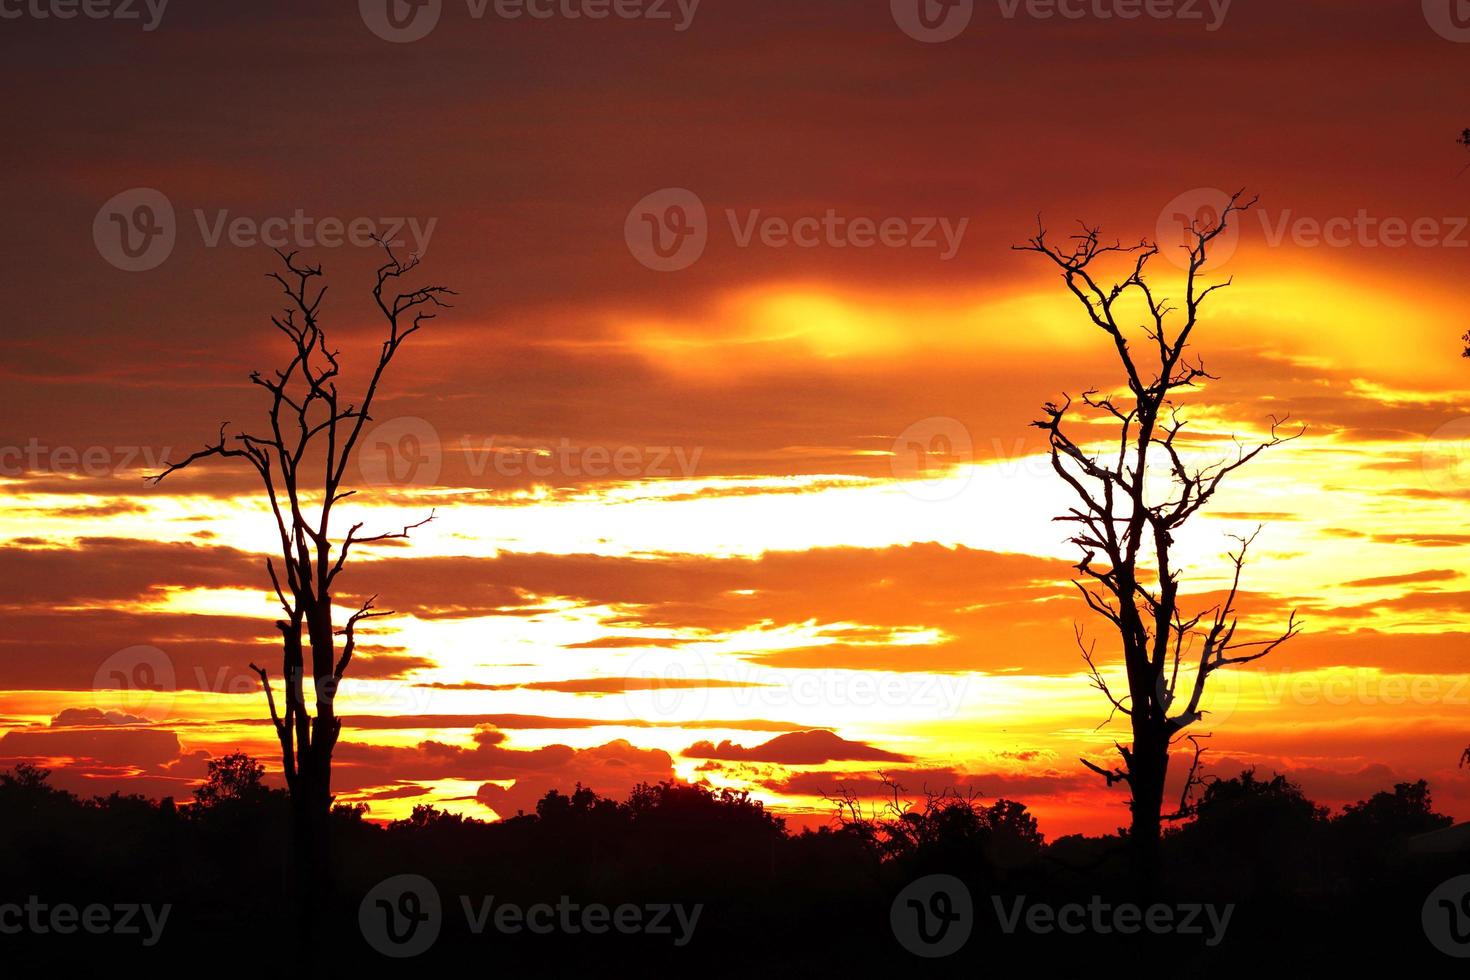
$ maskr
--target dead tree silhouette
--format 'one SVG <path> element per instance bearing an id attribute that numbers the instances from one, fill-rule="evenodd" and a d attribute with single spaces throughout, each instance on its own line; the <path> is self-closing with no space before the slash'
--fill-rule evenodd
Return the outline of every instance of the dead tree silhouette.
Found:
<path id="1" fill-rule="evenodd" d="M 387 368 L 407 338 L 418 332 L 452 290 L 436 285 L 396 293 L 400 280 L 420 264 L 417 256 L 400 262 L 389 244 L 379 241 L 388 259 L 377 270 L 372 295 L 389 331 L 360 404 L 344 403 L 337 388 L 340 352 L 329 347 L 317 316 L 327 287 L 316 285 L 322 267 L 298 264 L 295 253 L 276 251 L 285 269 L 269 276 L 281 285 L 289 301 L 283 313 L 270 317 L 275 327 L 291 342 L 290 359 L 285 369 L 250 377 L 269 397 L 267 433 L 227 432 L 231 423 L 220 425 L 218 440 L 150 478 L 154 484 L 196 463 L 213 458 L 242 460 L 257 472 L 275 521 L 283 577 L 271 557 L 265 567 L 285 617 L 275 622 L 282 639 L 283 713 L 279 713 L 267 669 L 250 664 L 261 680 L 282 753 L 283 769 L 292 804 L 296 852 L 293 859 L 304 932 L 309 936 L 313 911 L 330 894 L 331 790 L 333 752 L 342 729 L 334 701 L 355 652 L 356 628 L 364 621 L 392 613 L 374 609 L 375 595 L 349 615 L 339 629 L 334 616 L 332 588 L 354 547 L 406 538 L 434 516 L 394 532 L 361 536 L 362 523 L 352 525 L 338 545 L 332 540 L 333 507 L 357 491 L 345 488 L 348 470 Z M 308 706 L 304 684 L 311 677 L 316 716 Z"/>
<path id="2" fill-rule="evenodd" d="M 1052 467 L 1079 501 L 1057 520 L 1076 526 L 1070 541 L 1082 551 L 1076 584 L 1089 610 L 1106 621 L 1122 646 L 1127 692 L 1114 693 L 1078 629 L 1078 640 L 1095 686 L 1131 725 L 1132 745 L 1115 744 L 1123 765 L 1109 768 L 1084 759 L 1083 763 L 1112 785 L 1124 783 L 1131 791 L 1129 835 L 1138 869 L 1146 884 L 1156 878 L 1162 821 L 1186 815 L 1191 792 L 1199 783 L 1200 743 L 1182 732 L 1206 713 L 1201 704 L 1207 680 L 1215 671 L 1261 659 L 1300 631 L 1294 611 L 1283 633 L 1267 639 L 1236 640 L 1240 578 L 1254 533 L 1228 555 L 1234 570 L 1223 601 L 1192 615 L 1181 605 L 1180 574 L 1174 563 L 1175 533 L 1209 501 L 1225 478 L 1266 450 L 1302 434 L 1280 435 L 1285 419 L 1272 418 L 1267 439 L 1249 448 L 1237 443 L 1234 457 L 1196 467 L 1187 462 L 1181 434 L 1187 426 L 1171 396 L 1212 378 L 1198 359 L 1188 360 L 1185 353 L 1206 299 L 1231 281 L 1203 287 L 1200 281 L 1211 244 L 1228 228 L 1231 217 L 1255 205 L 1237 192 L 1215 221 L 1193 221 L 1187 230 L 1188 268 L 1183 310 L 1157 296 L 1146 275 L 1148 262 L 1160 252 L 1157 243 L 1102 244 L 1099 228 L 1085 226 L 1063 246 L 1052 245 L 1044 228 L 1016 250 L 1036 252 L 1053 262 L 1094 325 L 1109 337 L 1124 374 L 1124 385 L 1109 395 L 1090 390 L 1080 396 L 1088 418 L 1079 421 L 1072 399 L 1045 405 L 1045 418 L 1033 424 L 1047 433 Z M 1186 738 L 1193 740 L 1194 754 L 1176 814 L 1162 815 L 1171 744 Z M 1094 264 L 1118 258 L 1132 268 L 1121 282 L 1105 286 L 1095 277 Z M 1142 315 L 1136 334 L 1146 341 L 1145 354 L 1130 344 L 1134 311 Z M 1087 434 L 1073 437 L 1071 423 L 1086 424 Z M 1100 426 L 1109 426 L 1110 436 L 1102 439 Z"/>

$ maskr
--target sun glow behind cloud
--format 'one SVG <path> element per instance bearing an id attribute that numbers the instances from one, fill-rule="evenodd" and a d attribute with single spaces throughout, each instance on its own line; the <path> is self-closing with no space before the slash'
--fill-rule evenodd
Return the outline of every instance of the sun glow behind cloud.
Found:
<path id="1" fill-rule="evenodd" d="M 362 731 L 361 741 L 409 750 L 428 740 L 464 746 L 468 722 L 444 724 L 443 717 L 529 716 L 580 721 L 500 731 L 504 748 L 529 752 L 558 744 L 589 752 L 616 739 L 668 753 L 678 776 L 744 787 L 792 808 L 820 808 L 820 798 L 783 781 L 792 773 L 865 773 L 894 764 L 844 759 L 809 765 L 724 761 L 717 766 L 680 754 L 697 738 L 749 747 L 772 737 L 757 722 L 835 731 L 935 770 L 974 777 L 983 792 L 1045 799 L 1036 807 L 1098 830 L 1114 820 L 1093 787 L 1076 779 L 1076 755 L 1105 752 L 1115 737 L 1071 650 L 1064 671 L 986 669 L 996 652 L 939 624 L 916 587 L 905 617 L 890 621 L 843 614 L 750 622 L 680 623 L 638 601 L 592 601 L 552 585 L 514 590 L 495 610 L 415 595 L 424 608 L 380 621 L 362 636 L 364 662 L 398 653 L 424 659 L 389 677 L 352 677 L 340 695 L 343 714 L 407 718 L 404 728 Z M 1232 538 L 1264 525 L 1247 579 L 1267 631 L 1297 605 L 1314 631 L 1440 632 L 1458 629 L 1458 574 L 1417 583 L 1427 566 L 1452 568 L 1466 487 L 1459 430 L 1426 442 L 1396 426 L 1449 423 L 1457 390 L 1436 383 L 1450 374 L 1421 349 L 1441 316 L 1391 290 L 1362 282 L 1323 303 L 1326 276 L 1277 274 L 1227 292 L 1204 340 L 1263 370 L 1347 371 L 1334 391 L 1308 388 L 1307 434 L 1266 454 L 1223 490 L 1178 544 L 1187 586 L 1195 595 L 1223 587 Z M 1072 502 L 1034 445 L 976 438 L 974 457 L 910 481 L 881 472 L 896 432 L 883 432 L 880 446 L 835 447 L 880 469 L 776 476 L 763 473 L 490 490 L 477 487 L 401 488 L 351 501 L 339 519 L 392 530 L 438 512 L 407 547 L 363 548 L 352 574 L 367 584 L 399 560 L 490 560 L 509 555 L 613 558 L 633 568 L 687 556 L 710 564 L 845 548 L 860 553 L 920 544 L 1075 562 L 1066 527 L 1051 520 Z M 701 317 L 618 316 L 614 337 L 680 384 L 717 387 L 742 374 L 778 373 L 811 363 L 855 371 L 903 370 L 930 357 L 977 360 L 977 370 L 1014 387 L 1030 365 L 1061 356 L 1096 365 L 1093 377 L 1109 378 L 1097 341 L 1049 286 L 1028 286 L 1003 294 L 862 294 L 806 284 L 733 290 Z M 1324 741 L 1300 759 L 1329 768 L 1363 765 L 1350 733 L 1385 726 L 1393 713 L 1450 733 L 1457 701 L 1441 670 L 1410 660 L 1368 674 L 1360 664 L 1310 662 L 1221 678 L 1207 702 L 1240 759 L 1264 758 L 1272 732 L 1313 725 Z M 149 494 L 33 492 L 23 481 L 5 480 L 0 538 L 67 550 L 91 538 L 206 545 L 261 556 L 273 522 L 255 496 L 211 491 L 185 475 Z M 270 659 L 275 604 L 263 579 L 258 586 L 165 586 L 133 599 L 82 599 L 58 609 L 260 621 L 260 656 Z M 153 718 L 199 723 L 183 731 L 188 746 L 222 750 L 242 744 L 269 758 L 271 738 L 257 693 L 178 690 Z M 1190 410 L 1201 454 L 1231 455 L 1230 432 L 1248 441 L 1276 407 L 1293 408 L 1292 392 L 1248 375 L 1203 388 Z M 1063 565 L 1035 597 L 994 599 L 979 585 L 961 609 L 1009 608 L 1022 644 L 1058 652 L 1074 643 L 1057 603 L 1068 593 Z M 395 816 L 428 799 L 483 814 L 471 798 L 481 780 L 423 776 L 421 794 L 376 799 L 390 784 L 356 786 L 344 798 L 372 800 L 374 816 Z M 0 713 L 40 725 L 77 700 L 73 692 L 6 693 Z M 929 655 L 953 647 L 952 668 L 899 670 L 864 665 L 864 653 Z M 555 690 L 546 683 L 644 681 L 622 690 Z M 1383 324 L 1391 319 L 1403 356 L 1383 358 Z M 1388 688 L 1399 682 L 1433 689 L 1396 702 Z M 731 592 L 757 602 L 767 593 L 759 581 Z M 126 709 L 127 698 L 93 691 L 96 703 Z M 806 584 L 817 607 L 827 584 L 816 577 Z M 724 686 L 657 687 L 668 679 Z M 1351 693 L 1312 699 L 1311 686 Z M 772 459 L 800 449 L 767 447 Z"/>

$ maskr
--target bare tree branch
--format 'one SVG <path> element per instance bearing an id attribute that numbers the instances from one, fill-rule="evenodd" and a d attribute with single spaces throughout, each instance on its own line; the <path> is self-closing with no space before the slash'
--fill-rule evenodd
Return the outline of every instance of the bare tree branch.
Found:
<path id="1" fill-rule="evenodd" d="M 1110 769 L 1084 759 L 1084 765 L 1111 784 L 1127 783 L 1132 793 L 1133 835 L 1144 847 L 1158 838 L 1170 746 L 1179 732 L 1200 719 L 1206 682 L 1214 671 L 1260 660 L 1301 631 L 1294 612 L 1282 633 L 1268 640 L 1237 640 L 1241 574 L 1253 535 L 1228 556 L 1234 570 L 1226 598 L 1209 611 L 1186 611 L 1174 555 L 1176 533 L 1209 503 L 1225 481 L 1265 451 L 1298 438 L 1303 430 L 1285 431 L 1287 419 L 1271 417 L 1267 435 L 1252 446 L 1236 442 L 1233 455 L 1193 465 L 1185 442 L 1188 430 L 1174 397 L 1216 380 L 1189 350 L 1205 302 L 1233 281 L 1204 282 L 1212 244 L 1257 200 L 1237 191 L 1213 220 L 1195 220 L 1186 229 L 1184 299 L 1178 306 L 1157 294 L 1149 276 L 1150 261 L 1160 252 L 1157 244 L 1106 242 L 1098 228 L 1085 225 L 1063 242 L 1055 244 L 1039 219 L 1035 235 L 1015 249 L 1039 254 L 1054 267 L 1093 325 L 1108 338 L 1122 376 L 1118 389 L 1087 388 L 1079 398 L 1047 403 L 1035 427 L 1046 433 L 1052 471 L 1071 491 L 1078 504 L 1056 519 L 1074 529 L 1068 540 L 1080 550 L 1076 585 L 1089 611 L 1106 622 L 1120 645 L 1127 691 L 1115 691 L 1100 668 L 1095 645 L 1083 646 L 1080 627 L 1076 636 L 1090 680 L 1112 709 L 1103 726 L 1119 714 L 1128 718 L 1133 736 L 1131 745 L 1117 744 L 1123 765 Z M 1179 810 L 1186 811 L 1190 792 L 1200 784 L 1199 761 L 1203 751 L 1195 741 L 1196 751 Z M 1122 278 L 1109 282 L 1100 269 L 1105 262 L 1120 265 Z M 1192 677 L 1181 666 L 1199 650 Z M 1092 434 L 1111 426 L 1106 441 Z"/>
<path id="2" fill-rule="evenodd" d="M 287 299 L 284 309 L 269 320 L 289 344 L 285 367 L 249 377 L 267 400 L 266 431 L 244 432 L 221 424 L 216 440 L 151 477 L 153 484 L 210 459 L 244 459 L 256 473 L 276 525 L 279 553 L 266 558 L 267 575 L 284 617 L 275 623 L 281 635 L 284 712 L 279 712 L 266 669 L 251 664 L 263 685 L 273 726 L 280 740 L 288 785 L 310 827 L 297 832 L 317 832 L 304 854 L 313 854 L 317 867 L 324 867 L 325 820 L 331 804 L 331 761 L 342 723 L 335 713 L 335 697 L 355 651 L 360 623 L 393 614 L 374 609 L 375 595 L 336 629 L 331 588 L 354 546 L 404 539 L 434 519 L 434 514 L 399 531 L 360 537 L 361 523 L 354 524 L 339 544 L 333 542 L 332 509 L 357 491 L 343 487 L 346 474 L 386 372 L 407 337 L 419 331 L 453 291 L 438 285 L 395 292 L 398 282 L 420 265 L 417 255 L 404 262 L 381 240 L 386 260 L 377 270 L 371 293 L 388 329 L 360 403 L 344 405 L 337 386 L 341 368 L 338 351 L 330 347 L 318 318 L 326 292 L 321 267 L 302 262 L 296 252 L 277 252 L 281 268 L 269 274 Z M 311 677 L 317 714 L 307 707 L 305 682 Z"/>

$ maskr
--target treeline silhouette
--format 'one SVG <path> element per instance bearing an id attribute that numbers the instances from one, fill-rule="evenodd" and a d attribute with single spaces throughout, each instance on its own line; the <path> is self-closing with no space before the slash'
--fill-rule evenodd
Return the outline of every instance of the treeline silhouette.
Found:
<path id="1" fill-rule="evenodd" d="M 378 824 L 363 806 L 334 806 L 336 885 L 321 941 L 339 964 L 386 964 L 363 940 L 357 915 L 364 896 L 385 877 L 415 873 L 432 881 L 443 901 L 443 932 L 414 968 L 470 962 L 498 971 L 515 966 L 554 976 L 640 969 L 649 977 L 673 974 L 807 976 L 838 970 L 999 965 L 1084 966 L 1146 948 L 1151 962 L 1203 976 L 1263 964 L 1316 976 L 1330 964 L 1450 962 L 1428 946 L 1419 917 L 1424 898 L 1435 885 L 1470 868 L 1465 852 L 1417 856 L 1415 838 L 1453 823 L 1435 810 L 1426 782 L 1400 784 L 1331 815 L 1287 778 L 1246 772 L 1206 784 L 1192 819 L 1164 836 L 1167 876 L 1147 899 L 1136 894 L 1124 836 L 1046 838 L 1023 803 L 944 793 L 907 805 L 900 795 L 873 810 L 851 798 L 836 799 L 831 826 L 797 832 L 747 793 L 676 783 L 637 786 L 621 801 L 582 787 L 547 794 L 532 812 L 491 823 L 419 805 L 408 819 Z M 211 762 L 209 779 L 187 803 L 116 794 L 86 800 L 50 785 L 47 771 L 25 765 L 0 773 L 0 903 L 35 895 L 49 904 L 171 903 L 163 939 L 151 949 L 121 935 L 0 935 L 0 952 L 7 967 L 139 962 L 225 973 L 268 954 L 257 945 L 289 932 L 291 808 L 287 792 L 266 785 L 260 764 L 238 753 Z M 1116 901 L 1235 904 L 1224 941 L 1208 947 L 1201 936 L 1004 933 L 995 907 L 996 904 Z M 698 904 L 704 907 L 690 942 L 677 948 L 668 936 L 471 933 L 460 898 L 520 903 Z M 895 940 L 888 918 L 895 896 L 910 883 L 932 873 L 963 879 L 974 899 L 975 931 L 962 951 L 943 961 L 920 961 Z"/>

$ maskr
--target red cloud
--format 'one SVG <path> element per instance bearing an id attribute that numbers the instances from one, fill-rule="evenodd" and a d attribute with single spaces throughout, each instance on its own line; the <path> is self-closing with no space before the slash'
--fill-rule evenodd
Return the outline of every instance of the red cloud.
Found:
<path id="1" fill-rule="evenodd" d="M 829 730 L 812 730 L 781 735 L 759 745 L 748 748 L 723 740 L 717 746 L 708 741 L 695 742 L 681 754 L 689 758 L 750 761 L 795 765 L 815 765 L 833 761 L 879 761 L 908 762 L 909 758 L 862 743 L 845 740 Z"/>

